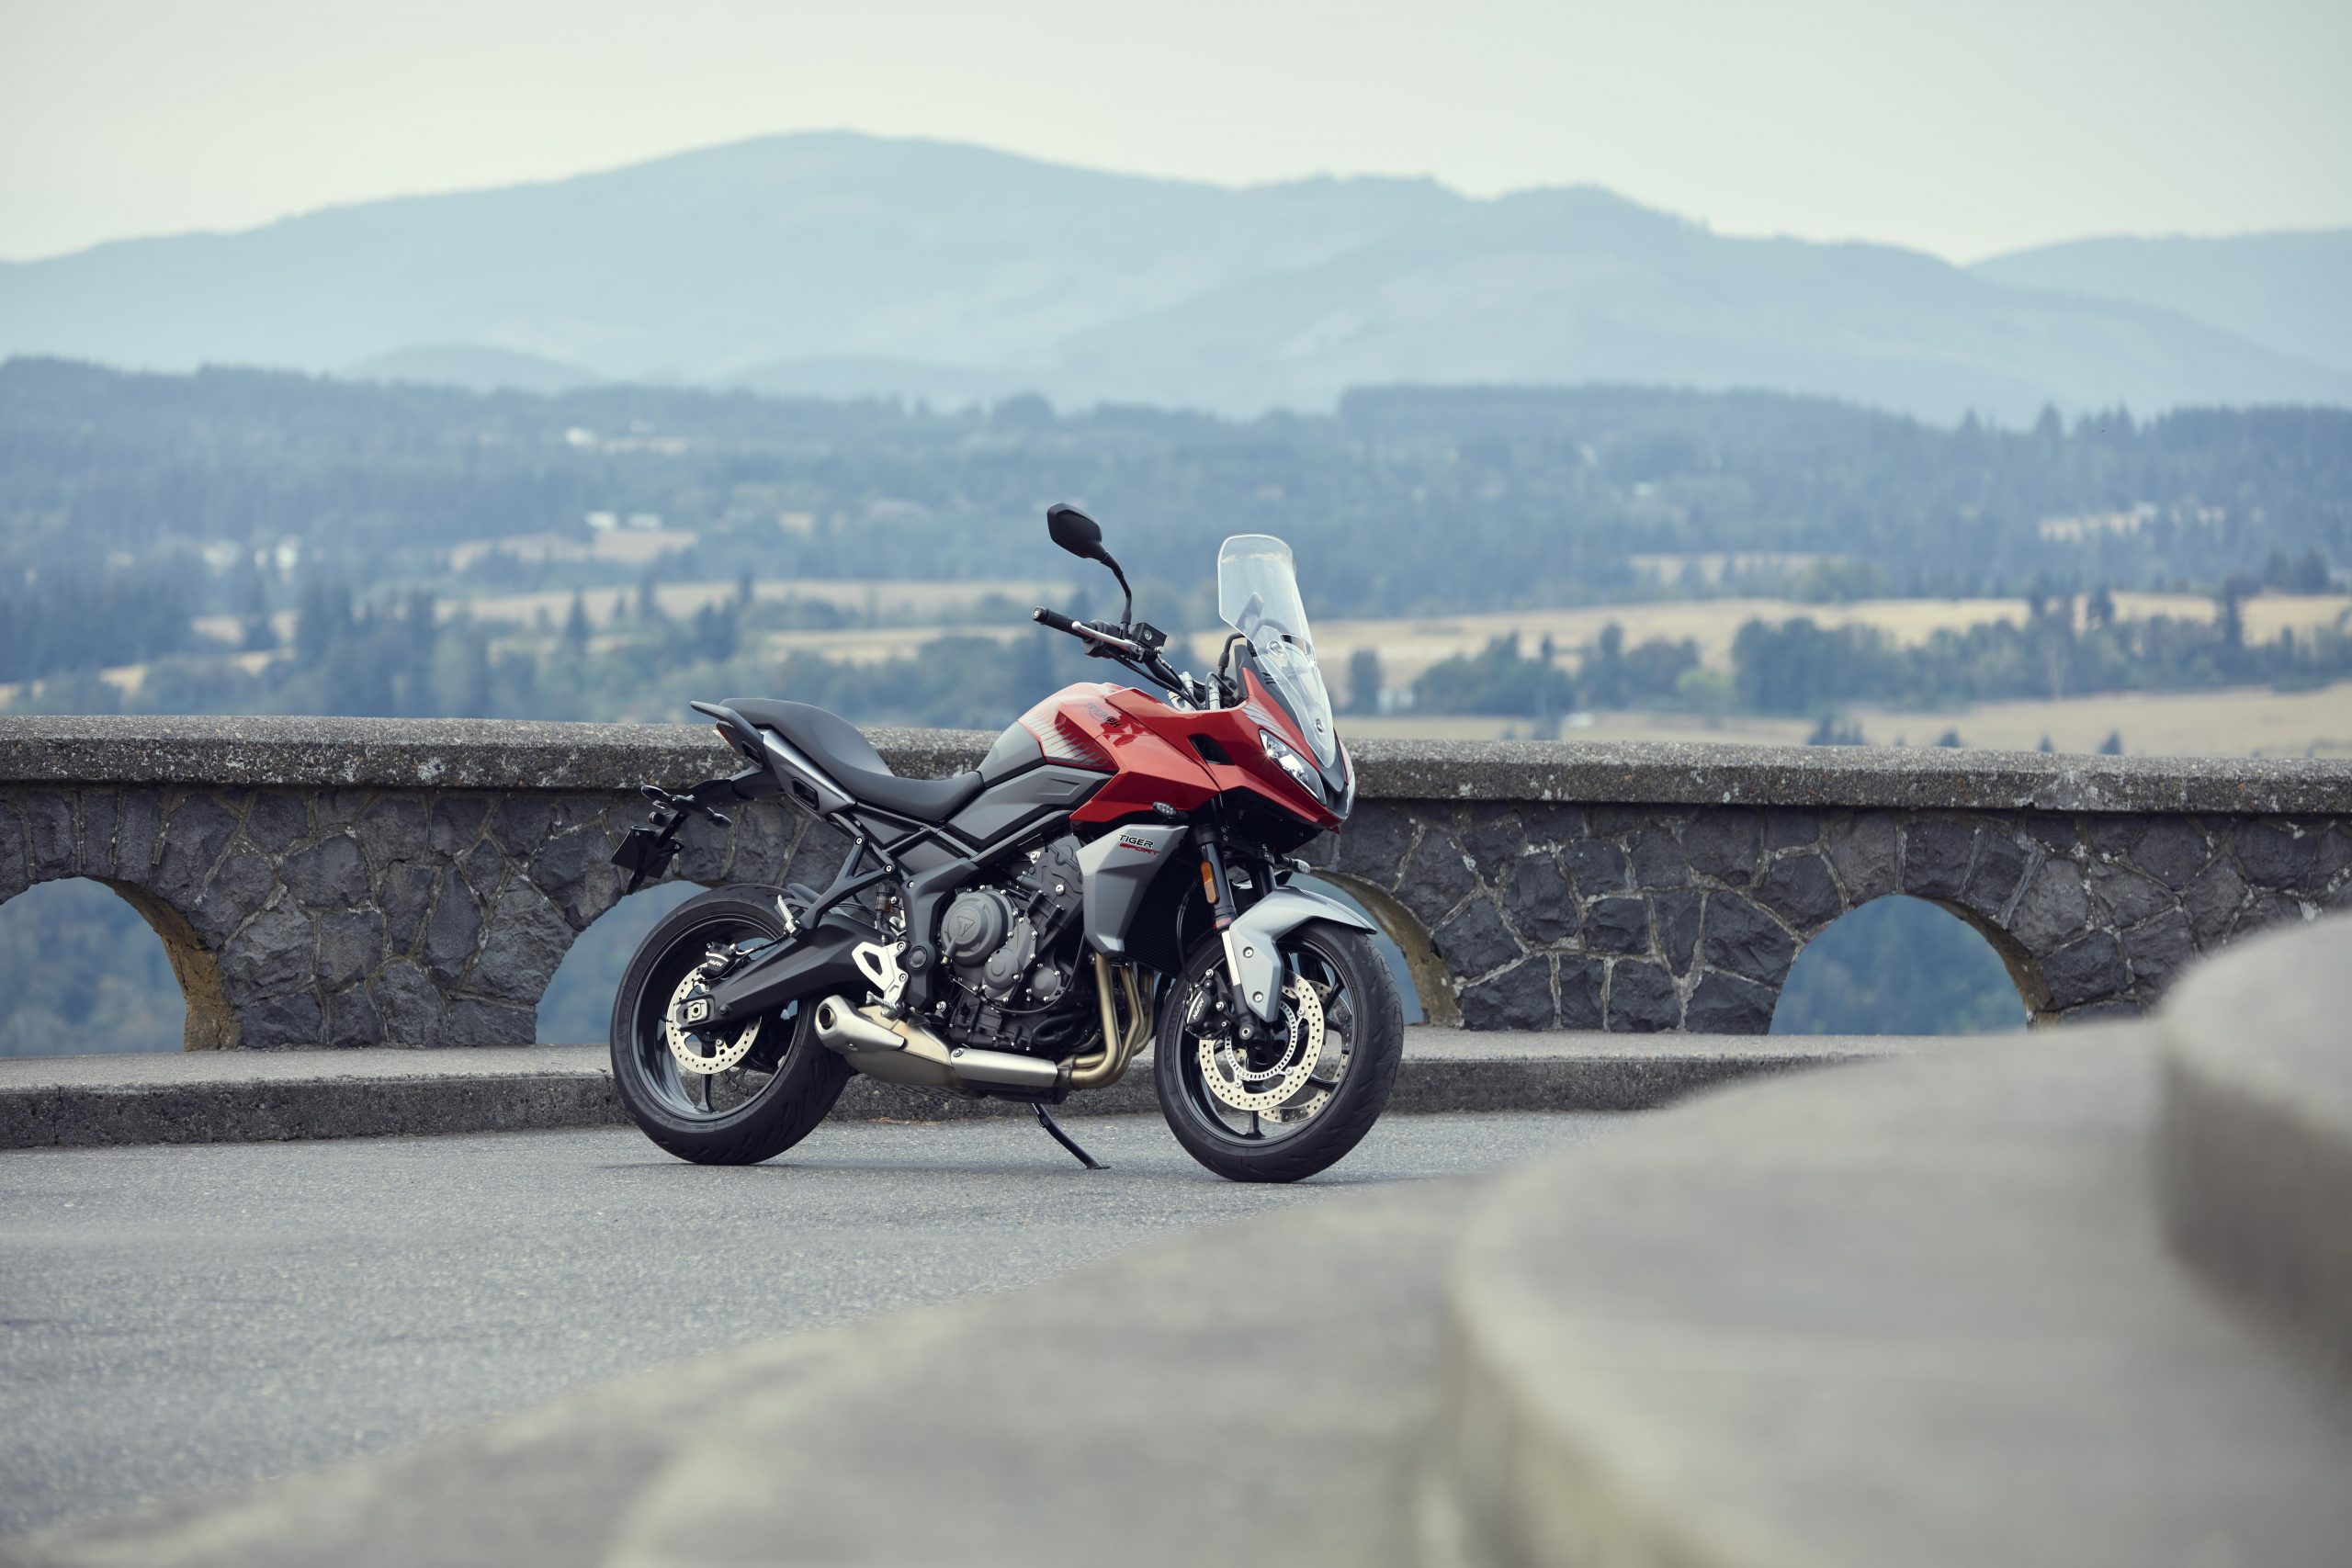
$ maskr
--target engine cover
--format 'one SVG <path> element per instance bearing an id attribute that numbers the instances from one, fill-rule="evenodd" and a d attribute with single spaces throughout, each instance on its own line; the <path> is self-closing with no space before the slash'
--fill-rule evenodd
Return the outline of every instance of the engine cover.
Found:
<path id="1" fill-rule="evenodd" d="M 939 920 L 939 945 L 956 980 L 976 1010 L 956 1015 L 957 1027 L 1013 1050 L 1060 1049 L 1071 1021 L 1055 1010 L 1070 993 L 1083 886 L 1073 840 L 1066 838 L 1028 852 L 1027 863 L 997 886 L 969 887 L 956 894 Z M 1091 1012 L 1077 1022 L 1080 1030 L 1093 1017 Z"/>
<path id="2" fill-rule="evenodd" d="M 995 1001 L 1003 1002 L 1011 998 L 1023 981 L 1036 952 L 1036 934 L 1027 918 L 1016 918 L 1011 937 L 982 964 L 980 988 Z"/>
<path id="3" fill-rule="evenodd" d="M 1017 914 L 1006 896 L 990 888 L 965 890 L 951 903 L 941 922 L 942 940 L 950 962 L 960 967 L 981 964 L 1004 944 Z"/>

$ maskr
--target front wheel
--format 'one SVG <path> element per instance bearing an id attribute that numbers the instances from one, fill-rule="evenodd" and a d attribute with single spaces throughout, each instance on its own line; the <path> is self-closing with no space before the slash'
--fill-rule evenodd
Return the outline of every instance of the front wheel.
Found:
<path id="1" fill-rule="evenodd" d="M 1199 944 L 1161 1004 L 1153 1047 L 1156 1085 L 1163 1114 L 1178 1141 L 1205 1168 L 1236 1181 L 1293 1181 L 1318 1173 L 1343 1157 L 1363 1139 L 1387 1103 L 1403 1050 L 1402 1003 L 1386 966 L 1363 932 L 1318 919 L 1295 929 L 1278 942 L 1283 975 L 1281 1015 L 1271 1030 L 1261 1024 L 1248 1037 L 1226 1005 L 1223 943 L 1215 937 Z"/>
<path id="2" fill-rule="evenodd" d="M 682 1159 L 707 1164 L 751 1164 L 769 1159 L 804 1138 L 828 1113 L 850 1073 L 848 1064 L 815 1039 L 812 1015 L 820 998 L 812 995 L 733 1029 L 697 1034 L 682 1027 L 682 1005 L 700 986 L 703 970 L 731 947 L 749 953 L 787 937 L 770 894 L 746 886 L 699 893 L 665 916 L 639 945 L 617 991 L 610 1031 L 614 1086 L 632 1119 L 653 1143 Z"/>

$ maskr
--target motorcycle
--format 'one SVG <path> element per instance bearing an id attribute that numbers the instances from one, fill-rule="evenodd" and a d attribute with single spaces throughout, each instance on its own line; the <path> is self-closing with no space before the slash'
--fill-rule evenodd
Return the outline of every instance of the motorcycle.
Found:
<path id="1" fill-rule="evenodd" d="M 1307 866 L 1295 852 L 1350 816 L 1357 780 L 1334 723 L 1286 545 L 1266 535 L 1228 537 L 1218 554 L 1219 613 L 1231 632 L 1206 679 L 1173 668 L 1164 631 L 1134 618 L 1134 594 L 1092 518 L 1058 504 L 1046 516 L 1055 544 L 1111 570 L 1126 600 L 1120 621 L 1079 621 L 1041 606 L 1033 618 L 1158 688 L 1082 682 L 1046 696 L 1003 731 L 975 769 L 935 780 L 899 777 L 856 728 L 821 707 L 784 700 L 695 702 L 742 766 L 679 794 L 647 786 L 654 810 L 612 857 L 637 887 L 664 873 L 688 820 L 729 821 L 721 807 L 779 795 L 849 835 L 849 857 L 826 888 L 726 886 L 691 897 L 657 924 L 633 954 L 616 997 L 610 1038 L 615 1085 L 634 1122 L 661 1147 L 690 1162 L 754 1164 L 791 1148 L 827 1115 L 850 1075 L 1032 1104 L 1041 1125 L 1082 1163 L 1099 1168 L 1046 1109 L 1117 1081 L 1148 1047 L 1159 1106 L 1177 1141 L 1205 1168 L 1236 1181 L 1293 1181 L 1329 1168 L 1362 1139 L 1387 1103 L 1403 1047 L 1401 998 L 1362 915 L 1293 881 Z"/>

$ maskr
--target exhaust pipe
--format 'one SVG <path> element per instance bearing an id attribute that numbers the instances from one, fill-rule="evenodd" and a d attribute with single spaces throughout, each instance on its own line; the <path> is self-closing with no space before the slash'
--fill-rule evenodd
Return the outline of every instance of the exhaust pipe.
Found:
<path id="1" fill-rule="evenodd" d="M 889 1020 L 878 1006 L 855 1010 L 841 996 L 831 996 L 819 1005 L 814 1023 L 819 1043 L 846 1057 L 856 1070 L 883 1080 L 975 1093 L 977 1086 L 1014 1088 L 1040 1093 L 1064 1092 L 1069 1085 L 1066 1065 L 1012 1053 L 951 1046 L 912 1020 Z"/>
<path id="2" fill-rule="evenodd" d="M 816 1015 L 816 1029 L 820 1043 L 842 1054 L 904 1050 L 909 1043 L 907 1038 L 886 1025 L 853 1010 L 844 998 L 833 995 L 820 1003 Z"/>

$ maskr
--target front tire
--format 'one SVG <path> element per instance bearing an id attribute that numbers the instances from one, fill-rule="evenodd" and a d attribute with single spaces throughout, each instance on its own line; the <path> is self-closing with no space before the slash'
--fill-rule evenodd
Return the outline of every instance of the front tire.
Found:
<path id="1" fill-rule="evenodd" d="M 774 942 L 787 934 L 770 894 L 752 887 L 728 887 L 700 893 L 664 917 L 639 946 L 616 992 L 610 1039 L 615 1088 L 633 1121 L 656 1145 L 680 1158 L 696 1163 L 742 1165 L 765 1161 L 798 1143 L 829 1113 L 851 1071 L 847 1063 L 815 1039 L 813 1019 L 819 997 L 812 995 L 756 1021 L 747 1046 L 741 1030 L 714 1042 L 687 1038 L 688 1048 L 714 1061 L 736 1057 L 724 1071 L 706 1073 L 683 1066 L 667 1027 L 672 1001 L 713 945 Z"/>
<path id="2" fill-rule="evenodd" d="M 1237 1181 L 1288 1182 L 1320 1173 L 1349 1153 L 1368 1132 L 1388 1101 L 1403 1051 L 1402 1003 L 1387 967 L 1363 933 L 1329 921 L 1308 921 L 1280 940 L 1284 1000 L 1277 1041 L 1244 1042 L 1222 1010 L 1223 942 L 1213 937 L 1198 945 L 1161 1002 L 1153 1045 L 1155 1081 L 1163 1114 L 1176 1138 L 1197 1161 L 1217 1174 Z"/>

